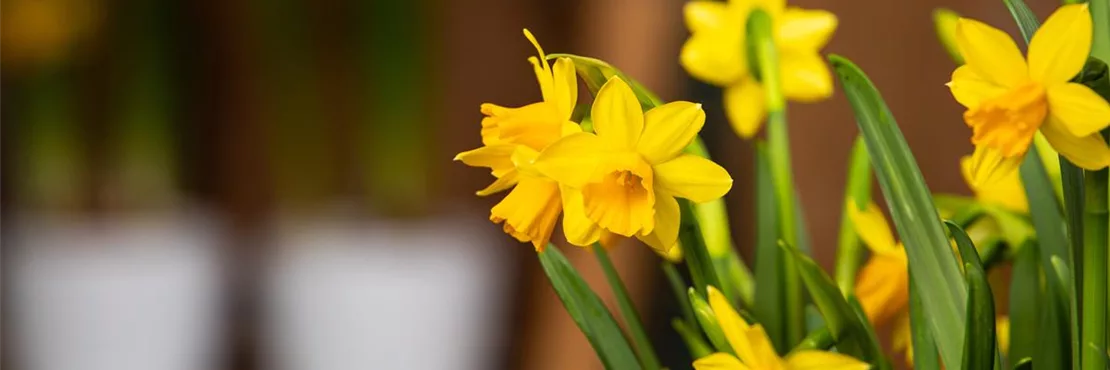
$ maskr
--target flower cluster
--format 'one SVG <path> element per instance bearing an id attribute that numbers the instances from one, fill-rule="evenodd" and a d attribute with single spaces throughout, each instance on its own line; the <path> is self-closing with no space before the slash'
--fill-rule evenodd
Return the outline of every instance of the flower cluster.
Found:
<path id="1" fill-rule="evenodd" d="M 496 181 L 477 195 L 486 195 L 513 188 L 509 194 L 491 210 L 491 222 L 503 223 L 505 232 L 541 251 L 549 241 L 559 213 L 563 213 L 563 230 L 568 241 L 574 245 L 588 246 L 599 241 L 605 233 L 637 238 L 665 256 L 677 245 L 680 220 L 678 197 L 697 202 L 707 202 L 721 197 L 731 188 L 732 179 L 722 167 L 705 158 L 683 152 L 705 124 L 705 115 L 700 104 L 681 101 L 666 104 L 644 111 L 629 85 L 619 77 L 611 77 L 598 91 L 591 107 L 592 132 L 584 132 L 579 124 L 569 120 L 578 97 L 574 63 L 568 58 L 557 58 L 554 68 L 549 66 L 545 54 L 529 31 L 524 33 L 537 49 L 539 56 L 530 58 L 540 85 L 543 101 L 518 108 L 507 108 L 483 103 L 482 136 L 484 147 L 458 154 L 457 159 L 469 165 L 490 168 Z"/>

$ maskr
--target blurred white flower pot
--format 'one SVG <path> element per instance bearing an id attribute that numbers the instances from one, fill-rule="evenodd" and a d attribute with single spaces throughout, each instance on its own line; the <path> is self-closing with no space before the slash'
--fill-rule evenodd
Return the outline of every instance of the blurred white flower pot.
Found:
<path id="1" fill-rule="evenodd" d="M 503 235 L 496 233 L 496 226 L 474 222 L 475 218 L 462 216 L 409 221 L 338 218 L 287 217 L 275 224 L 274 252 L 266 264 L 264 337 L 266 353 L 263 368 L 284 370 L 407 369 L 486 369 L 496 367 L 501 350 L 504 317 L 507 312 L 508 278 L 515 268 L 506 265 Z"/>
<path id="2" fill-rule="evenodd" d="M 71 218 L 42 215 L 23 217 L 4 231 L 13 232 L 10 258 L 12 335 L 6 337 L 17 353 L 16 358 L 22 368 L 33 370 L 189 370 L 214 368 L 220 347 L 221 262 L 216 248 L 220 229 L 201 214 L 160 213 L 97 218 Z"/>

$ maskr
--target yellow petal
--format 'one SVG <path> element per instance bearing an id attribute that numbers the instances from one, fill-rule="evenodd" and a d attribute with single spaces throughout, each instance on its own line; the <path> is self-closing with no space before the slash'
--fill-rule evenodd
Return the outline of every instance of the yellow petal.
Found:
<path id="1" fill-rule="evenodd" d="M 698 359 L 693 362 L 694 369 L 699 370 L 749 370 L 750 368 L 739 361 L 736 357 L 731 355 L 732 354 L 718 352 Z"/>
<path id="2" fill-rule="evenodd" d="M 970 176 L 969 180 L 970 184 L 973 188 L 979 188 L 993 185 L 1013 174 L 1019 168 L 1024 156 L 1005 157 L 997 150 L 984 146 L 977 146 L 973 152 L 970 163 Z M 1042 125 L 1042 132 L 1045 130 Z"/>
<path id="3" fill-rule="evenodd" d="M 783 93 L 789 99 L 802 102 L 813 102 L 829 98 L 833 93 L 833 87 L 832 78 L 828 68 L 821 56 L 815 52 L 805 53 L 784 53 L 781 63 Z"/>
<path id="4" fill-rule="evenodd" d="M 635 147 L 640 138 L 644 125 L 644 119 L 640 104 L 630 87 L 619 77 L 613 76 L 600 88 L 592 107 L 591 115 L 594 129 L 598 136 L 617 149 L 630 149 Z"/>
<path id="5" fill-rule="evenodd" d="M 1083 137 L 1078 137 L 1070 134 L 1063 124 L 1053 117 L 1049 117 L 1041 127 L 1041 131 L 1049 143 L 1062 155 L 1077 166 L 1090 170 L 1098 170 L 1110 166 L 1110 149 L 1107 144 L 1099 134 L 1094 134 Z"/>
<path id="6" fill-rule="evenodd" d="M 695 138 L 704 125 L 705 119 L 705 114 L 700 104 L 680 101 L 665 104 L 654 108 L 646 112 L 643 133 L 635 149 L 651 164 L 656 164 L 675 158 Z"/>
<path id="7" fill-rule="evenodd" d="M 655 166 L 655 186 L 662 191 L 699 203 L 703 203 L 719 198 L 729 191 L 733 181 L 725 169 L 713 162 L 705 158 L 690 154 L 682 154 L 674 159 Z"/>
<path id="8" fill-rule="evenodd" d="M 825 45 L 837 27 L 837 18 L 833 13 L 822 10 L 809 10 L 797 8 L 788 8 L 777 21 L 777 26 L 775 30 L 777 45 L 782 49 L 790 49 L 810 53 L 814 53 Z"/>
<path id="9" fill-rule="evenodd" d="M 908 270 L 905 258 L 880 255 L 873 255 L 860 271 L 857 281 L 855 292 L 870 321 L 877 325 L 885 324 L 908 306 Z"/>
<path id="10" fill-rule="evenodd" d="M 1110 105 L 1102 97 L 1086 86 L 1076 83 L 1062 83 L 1048 86 L 1047 97 L 1049 104 L 1049 113 L 1063 124 L 1070 134 L 1079 137 L 1087 136 L 1098 132 L 1110 125 Z"/>
<path id="11" fill-rule="evenodd" d="M 653 230 L 650 234 L 636 236 L 642 241 L 662 256 L 669 256 L 677 247 L 680 222 L 680 213 L 679 206 L 675 198 L 669 195 L 656 193 L 655 198 L 655 226 Z"/>
<path id="12" fill-rule="evenodd" d="M 481 196 L 487 196 L 507 189 L 516 184 L 519 180 L 519 172 L 512 170 L 497 178 L 495 181 L 485 188 L 476 192 L 476 195 Z"/>
<path id="13" fill-rule="evenodd" d="M 1006 88 L 989 81 L 975 70 L 971 65 L 963 65 L 954 70 L 951 78 L 951 82 L 947 84 L 953 96 L 960 104 L 969 109 L 975 108 L 983 101 L 1002 94 L 1006 92 Z"/>
<path id="14" fill-rule="evenodd" d="M 788 370 L 866 370 L 870 368 L 869 364 L 843 354 L 837 353 L 814 350 L 802 350 L 789 355 L 786 359 Z"/>
<path id="15" fill-rule="evenodd" d="M 1020 176 L 1019 171 L 1014 171 L 994 182 L 985 185 L 977 186 L 972 182 L 972 156 L 965 156 L 961 158 L 961 169 L 965 180 L 980 202 L 987 204 L 997 205 L 1013 211 L 1025 213 L 1028 212 L 1028 203 Z"/>
<path id="16" fill-rule="evenodd" d="M 752 79 L 746 78 L 741 83 L 727 87 L 724 92 L 724 104 L 727 117 L 733 128 L 742 138 L 749 139 L 756 134 L 761 126 L 766 114 L 764 102 L 764 92 L 760 84 Z"/>
<path id="17" fill-rule="evenodd" d="M 581 188 L 587 217 L 608 231 L 628 237 L 640 234 L 648 234 L 654 229 L 655 197 L 651 167 L 633 154 L 635 160 L 623 160 L 619 157 L 607 159 L 606 166 L 612 166 L 605 169 L 600 181 L 589 183 Z"/>
<path id="18" fill-rule="evenodd" d="M 517 185 L 503 200 L 491 209 L 490 220 L 496 223 L 502 223 L 505 232 L 522 242 L 532 242 L 537 251 L 541 251 L 547 245 L 559 214 L 562 208 L 558 185 L 554 182 L 549 180 L 524 177 Z"/>
<path id="19" fill-rule="evenodd" d="M 580 188 L 588 182 L 596 180 L 599 165 L 600 165 L 605 144 L 595 135 L 583 132 L 569 135 L 557 141 L 542 152 L 533 163 L 534 167 L 545 176 L 572 187 Z"/>
<path id="20" fill-rule="evenodd" d="M 524 29 L 523 32 L 525 36 L 532 44 L 540 57 L 529 57 L 528 60 L 533 66 L 534 71 L 541 89 L 542 96 L 544 101 L 554 101 L 555 97 L 554 84 L 551 69 L 546 59 L 546 55 L 536 39 L 528 29 Z"/>
<path id="21" fill-rule="evenodd" d="M 974 68 L 990 81 L 996 84 L 1008 87 L 1015 87 L 1029 79 L 1025 61 L 1013 40 L 1005 33 L 981 22 L 966 18 L 962 18 L 957 22 L 956 33 L 956 40 L 960 53 L 964 56 L 966 63 Z"/>
<path id="22" fill-rule="evenodd" d="M 684 17 L 686 25 L 691 33 L 706 31 L 722 30 L 731 22 L 727 19 L 729 12 L 726 3 L 715 1 L 703 1 L 699 0 L 688 2 L 684 5 Z"/>
<path id="23" fill-rule="evenodd" d="M 744 321 L 722 293 L 714 287 L 711 286 L 707 288 L 708 302 L 713 312 L 717 319 L 719 325 L 729 344 L 738 355 L 745 358 L 752 355 L 751 346 L 748 342 L 748 338 L 746 333 L 750 330 L 750 325 Z"/>
<path id="24" fill-rule="evenodd" d="M 778 369 L 782 368 L 782 360 L 777 354 L 769 338 L 764 329 L 761 325 L 754 325 L 746 332 L 748 341 L 751 348 L 749 358 L 744 355 L 740 355 L 745 362 L 754 367 L 769 369 Z"/>
<path id="25" fill-rule="evenodd" d="M 555 63 L 553 70 L 553 101 L 548 101 L 555 104 L 562 120 L 569 120 L 577 100 L 577 84 L 575 67 L 572 60 L 568 58 L 558 58 Z"/>
<path id="26" fill-rule="evenodd" d="M 680 63 L 688 73 L 697 79 L 712 84 L 720 86 L 728 86 L 739 80 L 747 74 L 747 61 L 743 53 L 743 42 L 742 35 L 738 29 L 735 34 L 725 34 L 717 32 L 701 32 L 693 34 L 684 44 L 680 53 Z M 744 27 L 736 27 L 740 30 Z"/>
<path id="27" fill-rule="evenodd" d="M 894 325 L 892 332 L 892 346 L 895 352 L 905 352 L 905 360 L 907 364 L 913 364 L 912 330 L 908 310 L 899 315 Z"/>
<path id="28" fill-rule="evenodd" d="M 511 160 L 511 156 L 517 145 L 502 144 L 500 145 L 485 146 L 475 149 L 460 153 L 453 160 L 460 161 L 469 166 L 476 167 L 486 167 L 492 169 L 492 174 L 496 177 L 500 177 L 514 168 L 514 166 Z"/>
<path id="29" fill-rule="evenodd" d="M 586 217 L 583 198 L 580 191 L 566 186 L 560 186 L 564 210 L 563 217 L 563 229 L 567 240 L 572 244 L 579 246 L 589 246 L 600 240 L 602 232 L 600 227 Z"/>
<path id="30" fill-rule="evenodd" d="M 870 203 L 865 209 L 861 210 L 851 205 L 848 208 L 848 214 L 854 229 L 859 236 L 873 253 L 881 255 L 894 255 L 901 252 L 897 247 L 894 237 L 884 215 L 875 203 Z"/>
<path id="31" fill-rule="evenodd" d="M 1009 353 L 1010 343 L 1010 321 L 1008 316 L 1003 316 L 996 319 L 996 332 L 999 349 L 1004 356 Z"/>
<path id="32" fill-rule="evenodd" d="M 1051 15 L 1035 33 L 1029 45 L 1028 53 L 1029 75 L 1033 80 L 1048 84 L 1066 82 L 1078 74 L 1083 67 L 1089 55 L 1092 39 L 1092 19 L 1088 5 L 1085 3 L 1062 6 Z"/>
<path id="33" fill-rule="evenodd" d="M 544 148 L 561 137 L 563 123 L 567 120 L 560 117 L 555 105 L 547 102 L 539 102 L 516 108 L 506 108 L 483 104 L 483 108 L 490 108 L 491 115 L 483 119 L 483 140 L 486 145 L 503 144 L 508 143 L 526 145 L 538 151 Z M 492 137 L 487 139 L 487 135 Z"/>

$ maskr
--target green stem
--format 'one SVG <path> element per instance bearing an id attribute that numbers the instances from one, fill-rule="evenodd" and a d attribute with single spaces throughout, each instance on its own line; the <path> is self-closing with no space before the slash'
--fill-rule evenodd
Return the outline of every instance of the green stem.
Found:
<path id="1" fill-rule="evenodd" d="M 592 249 L 617 300 L 619 310 L 633 342 L 638 357 L 644 369 L 661 369 L 660 364 L 638 314 L 624 284 L 621 280 L 604 247 L 599 243 L 595 243 Z"/>
<path id="2" fill-rule="evenodd" d="M 862 256 L 863 246 L 849 218 L 849 207 L 864 209 L 870 203 L 872 174 L 870 162 L 863 137 L 858 135 L 852 151 L 839 232 L 835 274 L 836 281 L 841 291 L 846 295 L 853 292 L 858 271 L 862 262 Z"/>
<path id="3" fill-rule="evenodd" d="M 791 353 L 807 350 L 827 350 L 837 343 L 831 332 L 827 326 L 822 326 L 817 330 L 810 333 L 796 346 L 791 351 Z"/>
<path id="4" fill-rule="evenodd" d="M 1107 368 L 1106 346 L 1107 342 L 1107 291 L 1105 287 L 1107 283 L 1107 249 L 1110 244 L 1110 210 L 1108 188 L 1108 174 L 1110 170 L 1104 169 L 1097 171 L 1087 171 L 1084 182 L 1085 192 L 1084 230 L 1082 260 L 1077 260 L 1077 264 L 1082 264 L 1082 317 L 1081 340 L 1079 348 L 1082 368 L 1086 370 L 1102 370 Z"/>
<path id="5" fill-rule="evenodd" d="M 780 239 L 792 248 L 798 248 L 798 241 L 795 216 L 795 199 L 789 143 L 789 138 L 786 122 L 785 99 L 781 89 L 781 80 L 778 57 L 778 52 L 773 40 L 772 19 L 765 11 L 758 9 L 750 14 L 748 21 L 749 45 L 754 48 L 760 78 L 765 94 L 766 107 L 768 114 L 767 130 L 768 154 L 778 211 L 779 221 Z M 785 268 L 784 285 L 786 300 L 786 344 L 791 345 L 799 342 L 804 335 L 804 321 L 803 298 L 800 281 L 791 262 L 787 261 Z"/>
<path id="6" fill-rule="evenodd" d="M 687 286 L 674 264 L 670 262 L 662 262 L 662 268 L 674 294 L 679 304 L 684 320 L 688 326 L 697 326 L 695 319 L 688 296 L 686 292 Z"/>

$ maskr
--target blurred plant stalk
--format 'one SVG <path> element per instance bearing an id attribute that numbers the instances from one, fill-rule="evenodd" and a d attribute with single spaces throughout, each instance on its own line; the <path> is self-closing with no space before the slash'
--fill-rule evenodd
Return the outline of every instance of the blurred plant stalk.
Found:
<path id="1" fill-rule="evenodd" d="M 177 45 L 171 34 L 173 8 L 165 2 L 131 1 L 120 7 L 118 27 L 114 31 L 117 40 L 123 40 L 116 48 L 119 57 L 114 67 L 119 78 L 112 95 L 114 105 L 110 119 L 111 131 L 109 161 L 110 176 L 107 186 L 109 206 L 145 209 L 171 207 L 178 197 L 179 156 L 175 137 L 177 112 L 175 102 L 175 75 L 170 50 Z"/>
<path id="2" fill-rule="evenodd" d="M 432 73 L 429 51 L 427 4 L 423 1 L 371 1 L 360 3 L 357 30 L 360 48 L 358 54 L 362 84 L 368 88 L 361 95 L 365 100 L 358 124 L 360 171 L 364 176 L 362 182 L 373 205 L 380 212 L 390 215 L 420 215 L 428 212 L 430 197 L 430 149 L 434 147 L 434 131 L 430 123 L 435 122 L 437 77 Z"/>

